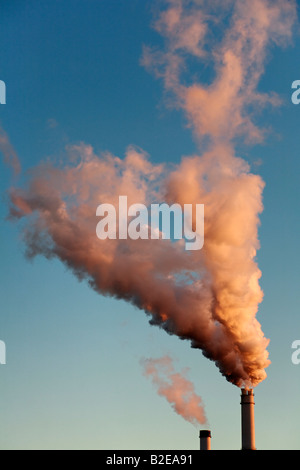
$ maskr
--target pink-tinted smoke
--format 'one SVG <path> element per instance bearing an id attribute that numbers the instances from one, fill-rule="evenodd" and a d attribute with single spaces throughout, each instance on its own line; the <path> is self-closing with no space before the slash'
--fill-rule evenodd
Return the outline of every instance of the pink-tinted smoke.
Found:
<path id="1" fill-rule="evenodd" d="M 260 176 L 251 173 L 249 165 L 237 155 L 234 149 L 235 139 L 243 137 L 250 142 L 260 142 L 265 134 L 254 121 L 253 110 L 269 104 L 276 105 L 280 102 L 275 95 L 258 92 L 257 88 L 271 44 L 283 44 L 290 39 L 296 12 L 295 1 L 261 0 L 233 1 L 167 0 L 155 24 L 156 30 L 166 38 L 164 51 L 145 49 L 142 63 L 162 78 L 173 104 L 182 109 L 198 141 L 208 143 L 201 154 L 183 158 L 180 164 L 169 169 L 166 165 L 153 165 L 143 150 L 129 147 L 123 160 L 109 153 L 97 155 L 91 146 L 84 144 L 68 148 L 69 157 L 63 166 L 46 163 L 32 170 L 27 187 L 11 189 L 11 217 L 25 220 L 23 232 L 29 256 L 41 255 L 58 258 L 81 279 L 86 279 L 99 293 L 128 300 L 148 314 L 151 323 L 159 326 L 169 333 L 190 341 L 193 347 L 202 350 L 204 355 L 214 361 L 226 379 L 238 386 L 255 386 L 265 379 L 269 363 L 266 338 L 256 317 L 263 295 L 259 282 L 261 275 L 257 262 L 259 216 L 263 209 L 262 198 L 264 183 Z M 110 203 L 118 207 L 119 195 L 127 195 L 129 205 L 139 203 L 147 205 L 158 202 L 205 205 L 205 248 L 199 252 L 186 252 L 182 243 L 152 240 L 98 240 L 96 236 L 96 210 L 99 204 Z M 189 57 L 206 62 L 214 68 L 213 79 L 208 84 L 186 78 Z M 211 32 L 218 30 L 215 38 Z"/>
<path id="2" fill-rule="evenodd" d="M 227 165 L 219 166 L 217 154 L 215 166 L 212 154 L 186 159 L 171 172 L 161 165 L 155 166 L 150 163 L 146 153 L 130 147 L 124 160 L 109 154 L 97 156 L 89 145 L 69 149 L 71 161 L 60 168 L 47 164 L 34 169 L 27 188 L 11 190 L 11 217 L 26 219 L 23 234 L 29 256 L 41 254 L 49 258 L 58 257 L 81 279 L 86 278 L 99 293 L 129 300 L 150 315 L 152 324 L 159 325 L 169 333 L 191 341 L 193 347 L 202 349 L 205 355 L 216 362 L 221 371 L 229 380 L 237 385 L 248 383 L 256 384 L 265 378 L 265 369 L 269 363 L 266 348 L 268 344 L 255 317 L 262 294 L 258 282 L 260 273 L 255 262 L 255 255 L 258 244 L 257 236 L 258 214 L 262 209 L 261 200 L 262 182 L 260 178 L 250 173 L 246 164 L 242 161 L 229 171 Z M 148 206 L 155 201 L 202 201 L 205 205 L 205 245 L 202 251 L 188 253 L 181 242 L 176 243 L 166 240 L 98 240 L 96 236 L 96 209 L 99 203 L 113 203 L 117 208 L 119 194 L 127 195 L 129 205 L 138 201 Z"/>
<path id="3" fill-rule="evenodd" d="M 193 384 L 187 378 L 187 371 L 176 372 L 172 360 L 168 355 L 159 359 L 145 359 L 141 361 L 142 367 L 143 365 L 144 374 L 147 378 L 151 379 L 159 395 L 165 397 L 167 401 L 171 404 L 175 412 L 181 416 L 187 421 L 196 426 L 203 425 L 207 423 L 205 411 L 201 398 L 195 392 Z"/>

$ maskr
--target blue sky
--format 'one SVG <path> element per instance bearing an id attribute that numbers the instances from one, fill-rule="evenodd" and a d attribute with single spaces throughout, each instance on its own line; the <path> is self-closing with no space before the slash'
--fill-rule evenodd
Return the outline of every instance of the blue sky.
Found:
<path id="1" fill-rule="evenodd" d="M 216 449 L 240 449 L 240 409 L 239 390 L 224 380 L 215 366 L 187 344 L 148 324 L 146 315 L 125 302 L 101 297 L 77 279 L 58 262 L 38 258 L 33 263 L 26 260 L 18 226 L 8 222 L 5 194 L 11 183 L 10 170 L 1 165 L 0 184 L 1 195 L 1 253 L 0 288 L 2 303 L 0 318 L 0 337 L 7 345 L 7 366 L 0 366 L 0 449 L 91 448 L 108 449 L 198 449 L 198 431 L 175 414 L 168 403 L 158 396 L 151 384 L 142 374 L 140 362 L 141 357 L 159 357 L 168 354 L 177 359 L 178 368 L 190 367 L 189 376 L 203 400 L 213 436 L 212 446 Z M 152 162 L 179 162 L 182 156 L 196 152 L 197 146 L 181 112 L 166 107 L 162 83 L 149 74 L 140 64 L 144 44 L 157 45 L 161 39 L 151 27 L 153 3 L 134 0 L 2 0 L 0 8 L 1 16 L 0 44 L 1 56 L 0 78 L 7 85 L 7 104 L 0 107 L 0 120 L 20 158 L 24 172 L 46 158 L 61 158 L 66 145 L 85 141 L 99 151 L 108 150 L 121 157 L 131 143 L 149 152 Z M 296 34 L 293 44 L 284 50 L 273 48 L 259 87 L 279 93 L 283 101 L 282 108 L 263 112 L 257 120 L 272 129 L 264 145 L 240 148 L 243 157 L 251 163 L 253 171 L 261 174 L 266 184 L 259 236 L 261 243 L 257 261 L 263 273 L 261 284 L 265 294 L 258 316 L 266 336 L 271 339 L 269 348 L 272 364 L 268 369 L 268 378 L 256 390 L 256 446 L 261 449 L 300 449 L 299 415 L 300 368 L 291 363 L 291 343 L 300 337 L 299 291 L 300 269 L 300 219 L 299 215 L 300 187 L 299 137 L 300 107 L 291 104 L 291 83 L 300 78 L 299 57 L 300 37 Z"/>

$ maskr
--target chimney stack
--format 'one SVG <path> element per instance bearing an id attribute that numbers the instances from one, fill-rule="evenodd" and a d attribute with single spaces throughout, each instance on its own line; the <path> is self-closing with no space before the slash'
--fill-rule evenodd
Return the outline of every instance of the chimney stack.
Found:
<path id="1" fill-rule="evenodd" d="M 211 431 L 207 430 L 204 430 L 200 431 L 200 450 L 211 450 Z"/>
<path id="2" fill-rule="evenodd" d="M 255 403 L 254 402 L 254 395 L 253 390 L 242 389 L 241 400 L 241 414 L 242 436 L 242 450 L 256 450 L 255 443 L 255 428 L 254 407 Z"/>

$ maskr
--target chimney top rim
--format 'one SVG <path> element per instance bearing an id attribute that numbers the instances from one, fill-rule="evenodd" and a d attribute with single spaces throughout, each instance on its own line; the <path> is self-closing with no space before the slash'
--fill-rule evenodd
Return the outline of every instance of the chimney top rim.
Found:
<path id="1" fill-rule="evenodd" d="M 200 433 L 200 438 L 211 438 L 211 431 L 207 430 L 201 430 Z"/>

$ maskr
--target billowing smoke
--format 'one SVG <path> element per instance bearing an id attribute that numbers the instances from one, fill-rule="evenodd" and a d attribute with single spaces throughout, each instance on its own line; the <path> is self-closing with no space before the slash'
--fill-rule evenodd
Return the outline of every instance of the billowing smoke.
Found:
<path id="1" fill-rule="evenodd" d="M 201 399 L 195 392 L 193 384 L 187 379 L 187 370 L 180 372 L 176 372 L 172 360 L 168 355 L 159 359 L 145 359 L 141 361 L 145 376 L 151 379 L 159 395 L 165 397 L 167 401 L 171 404 L 176 413 L 183 417 L 187 421 L 196 426 L 203 425 L 207 423 L 204 407 Z"/>
<path id="2" fill-rule="evenodd" d="M 255 386 L 265 379 L 269 362 L 267 348 L 268 342 L 256 317 L 263 294 L 259 284 L 261 273 L 257 265 L 259 214 L 263 211 L 262 196 L 264 183 L 260 177 L 251 173 L 249 165 L 235 153 L 234 146 L 237 139 L 255 143 L 263 141 L 264 133 L 254 122 L 253 111 L 266 105 L 279 105 L 279 99 L 273 94 L 262 93 L 257 90 L 271 43 L 283 44 L 290 39 L 296 11 L 295 2 L 282 0 L 213 0 L 206 2 L 199 0 L 168 0 L 155 22 L 155 28 L 165 39 L 165 48 L 161 51 L 144 48 L 143 64 L 163 79 L 169 103 L 182 109 L 202 149 L 201 154 L 183 158 L 180 164 L 170 169 L 164 165 L 152 165 L 147 154 L 141 149 L 128 147 L 124 160 L 108 153 L 97 156 L 91 146 L 84 144 L 68 148 L 68 158 L 63 166 L 47 163 L 32 170 L 27 187 L 11 189 L 11 217 L 24 220 L 23 230 L 28 256 L 44 255 L 48 258 L 56 257 L 71 269 L 79 279 L 86 279 L 99 293 L 130 301 L 150 316 L 150 322 L 191 343 L 192 347 L 201 349 L 206 357 L 214 361 L 226 379 L 238 386 Z M 139 203 L 147 205 L 158 202 L 205 205 L 205 241 L 203 251 L 186 252 L 182 243 L 165 240 L 98 240 L 96 236 L 96 208 L 103 203 L 118 205 L 119 195 L 127 195 L 129 204 Z M 191 61 L 195 72 L 195 63 L 204 64 L 213 71 L 211 80 L 201 84 L 186 74 Z"/>

